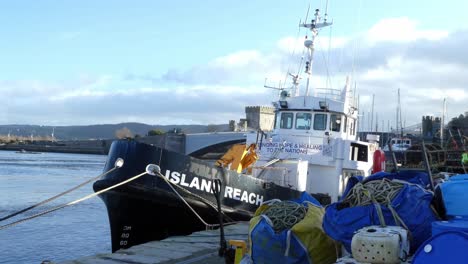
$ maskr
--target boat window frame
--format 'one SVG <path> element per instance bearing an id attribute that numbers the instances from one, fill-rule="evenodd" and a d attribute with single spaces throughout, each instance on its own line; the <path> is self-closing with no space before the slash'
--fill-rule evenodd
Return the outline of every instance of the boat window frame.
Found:
<path id="1" fill-rule="evenodd" d="M 326 113 L 314 113 L 314 118 L 313 129 L 317 131 L 325 131 L 327 130 L 327 126 L 328 116 Z M 321 121 L 317 121 L 317 116 L 324 116 L 325 118 L 325 119 Z M 318 125 L 323 125 L 323 130 L 322 128 L 321 130 L 322 126 L 321 126 L 318 128 L 317 129 Z M 317 122 L 321 122 L 321 124 L 319 123 Z"/>
<path id="2" fill-rule="evenodd" d="M 344 120 L 343 125 L 344 123 L 343 128 L 343 132 L 346 133 L 347 131 L 348 123 L 347 125 L 348 119 L 346 115 L 344 115 Z"/>
<path id="3" fill-rule="evenodd" d="M 277 129 L 279 126 L 279 121 L 278 116 L 279 112 L 277 111 L 275 112 L 274 121 L 274 129 Z"/>
<path id="4" fill-rule="evenodd" d="M 308 112 L 296 112 L 295 117 L 295 129 L 300 130 L 310 130 L 312 126 L 312 113 Z M 300 120 L 304 120 L 306 123 L 308 119 L 308 124 L 307 124 L 304 126 L 298 126 L 299 122 L 298 121 L 298 116 L 301 115 L 308 115 L 309 118 L 303 118 Z"/>
<path id="5" fill-rule="evenodd" d="M 330 116 L 330 131 L 336 132 L 340 132 L 341 130 L 341 119 L 342 115 L 337 113 L 331 113 Z"/>
<path id="6" fill-rule="evenodd" d="M 353 161 L 357 161 L 366 162 L 370 161 L 368 159 L 369 147 L 366 145 L 354 142 L 353 141 L 350 145 L 350 154 L 349 159 Z"/>
<path id="7" fill-rule="evenodd" d="M 294 125 L 294 113 L 292 112 L 281 112 L 281 114 L 279 124 L 279 128 L 282 129 L 292 129 Z M 284 116 L 290 116 L 291 120 L 289 127 L 283 127 L 284 122 L 283 117 Z"/>
<path id="8" fill-rule="evenodd" d="M 352 136 L 356 135 L 356 120 L 354 118 L 350 118 L 349 120 L 350 126 L 350 135 L 354 135 Z"/>

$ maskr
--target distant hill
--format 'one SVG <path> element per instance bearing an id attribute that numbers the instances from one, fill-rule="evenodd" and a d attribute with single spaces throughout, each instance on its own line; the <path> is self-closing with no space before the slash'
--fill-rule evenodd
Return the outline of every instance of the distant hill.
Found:
<path id="1" fill-rule="evenodd" d="M 118 124 L 104 124 L 81 126 L 51 126 L 29 125 L 0 125 L 0 135 L 7 135 L 27 137 L 33 136 L 34 137 L 50 137 L 54 131 L 54 137 L 58 140 L 72 140 L 95 139 L 110 139 L 115 138 L 115 132 L 118 130 L 126 127 L 131 131 L 133 135 L 138 135 L 142 136 L 147 135 L 148 131 L 155 129 L 167 132 L 176 129 L 184 133 L 223 132 L 228 130 L 228 124 L 216 125 L 151 125 L 140 123 L 122 123 Z"/>

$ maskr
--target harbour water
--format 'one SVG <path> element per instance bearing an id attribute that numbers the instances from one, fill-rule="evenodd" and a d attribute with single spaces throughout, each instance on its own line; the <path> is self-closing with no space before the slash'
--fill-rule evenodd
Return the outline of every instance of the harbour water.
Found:
<path id="1" fill-rule="evenodd" d="M 57 261 L 74 259 L 84 256 L 111 251 L 111 247 L 109 225 L 105 205 L 97 196 L 85 201 L 0 231 L 1 248 L 0 263 L 40 263 L 44 260 Z M 93 155 L 50 153 L 32 154 L 18 153 L 11 151 L 0 151 L 0 218 L 44 200 L 75 186 L 102 173 L 106 157 L 102 155 Z M 25 213 L 1 222 L 0 225 L 4 225 L 14 221 L 71 201 L 93 193 L 91 183 L 63 197 Z"/>

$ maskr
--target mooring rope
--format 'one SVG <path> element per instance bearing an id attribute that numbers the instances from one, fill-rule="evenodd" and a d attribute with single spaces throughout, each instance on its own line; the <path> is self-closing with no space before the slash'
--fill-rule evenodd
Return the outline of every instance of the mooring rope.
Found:
<path id="1" fill-rule="evenodd" d="M 119 167 L 116 166 L 114 167 L 108 171 L 90 179 L 72 188 L 52 197 L 48 199 L 42 201 L 31 206 L 18 211 L 4 217 L 0 218 L 0 222 L 8 219 L 17 215 L 28 211 L 41 205 L 43 205 L 54 200 L 71 192 L 82 187 L 87 184 L 100 178 L 110 173 L 119 168 Z"/>
<path id="2" fill-rule="evenodd" d="M 138 178 L 148 173 L 146 171 L 126 180 L 109 187 L 101 190 L 92 194 L 85 196 L 81 198 L 68 203 L 57 206 L 50 209 L 19 220 L 5 225 L 0 226 L 0 230 L 2 230 L 19 224 L 33 219 L 38 217 L 58 210 L 81 202 L 87 200 L 100 194 L 125 184 Z"/>
<path id="3" fill-rule="evenodd" d="M 220 224 L 208 224 L 188 203 L 177 191 L 173 186 L 173 185 L 194 196 L 212 207 L 217 211 L 218 211 L 211 202 L 204 198 L 188 191 L 183 188 L 172 183 L 158 171 L 151 170 L 149 174 L 149 169 L 150 165 L 148 165 L 145 172 L 139 174 L 126 180 L 104 189 L 94 193 L 68 203 L 60 205 L 39 213 L 33 215 L 8 224 L 0 226 L 0 230 L 8 228 L 33 219 L 38 217 L 84 201 L 115 188 L 125 184 L 138 178 L 146 174 L 148 174 L 161 177 L 169 186 L 174 192 L 188 207 L 196 216 L 206 227 L 207 229 L 211 228 L 212 229 L 220 226 Z M 23 212 L 31 209 L 45 203 L 50 201 L 62 195 L 78 188 L 92 180 L 92 179 L 86 182 L 63 193 L 59 195 L 53 197 L 28 208 L 21 210 Z M 221 212 L 230 222 L 224 224 L 233 224 L 238 222 L 232 221 L 232 219 L 223 212 Z M 116 167 L 112 169 L 100 176 L 101 177 L 117 168 L 117 164 Z M 18 212 L 14 214 L 15 216 L 21 212 Z M 8 216 L 8 218 L 12 217 L 13 216 Z"/>
<path id="4" fill-rule="evenodd" d="M 270 207 L 263 212 L 263 215 L 267 216 L 270 221 L 275 232 L 280 232 L 292 228 L 296 224 L 302 220 L 303 220 L 307 212 L 308 208 L 306 205 L 301 204 L 291 201 L 277 201 L 270 204 Z"/>
<path id="5" fill-rule="evenodd" d="M 192 212 L 205 226 L 207 230 L 209 229 L 213 229 L 220 226 L 220 224 L 211 224 L 207 223 L 185 199 L 180 194 L 173 186 L 175 185 L 177 187 L 181 188 L 181 187 L 174 184 L 171 182 L 163 175 L 158 171 L 153 171 L 153 173 L 163 179 L 173 191 L 182 201 Z M 200 198 L 206 201 L 208 201 L 207 200 L 197 195 L 190 192 L 190 194 L 191 194 Z M 224 223 L 227 224 L 233 224 L 238 222 L 234 221 L 233 221 L 231 222 Z M 182 188 L 185 192 L 189 192 L 189 191 Z M 224 212 L 220 212 L 227 217 L 229 217 L 224 214 Z M 218 211 L 217 209 L 214 210 Z"/>
<path id="6" fill-rule="evenodd" d="M 175 187 L 189 195 L 193 196 L 211 207 L 216 211 L 218 211 L 216 205 L 215 205 L 210 201 L 194 193 L 189 191 L 182 187 L 169 181 L 164 175 L 160 174 L 158 176 L 163 178 L 167 183 Z M 223 212 L 221 213 L 226 217 L 228 221 L 233 222 L 235 221 L 232 219 L 227 215 Z"/>

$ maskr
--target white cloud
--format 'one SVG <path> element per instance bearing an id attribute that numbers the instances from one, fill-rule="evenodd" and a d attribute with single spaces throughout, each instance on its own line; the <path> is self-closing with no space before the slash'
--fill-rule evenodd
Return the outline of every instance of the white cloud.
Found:
<path id="1" fill-rule="evenodd" d="M 291 79 L 285 80 L 287 72 L 303 74 L 304 68 L 297 65 L 302 56 L 303 38 L 285 37 L 278 40 L 273 50 L 265 51 L 250 49 L 233 52 L 188 69 L 181 68 L 169 69 L 163 75 L 131 74 L 124 77 L 107 75 L 95 76 L 83 74 L 76 79 L 63 82 L 49 82 L 38 80 L 18 80 L 0 81 L 0 90 L 9 100 L 2 105 L 4 112 L 0 119 L 4 123 L 69 124 L 115 123 L 125 121 L 143 122 L 152 124 L 191 123 L 205 124 L 212 123 L 226 123 L 231 119 L 243 118 L 245 105 L 267 105 L 276 98 L 277 91 L 263 88 L 264 80 L 268 77 L 267 84 L 273 86 L 289 86 Z M 323 33 L 317 46 L 311 87 L 324 87 L 331 82 L 334 88 L 342 88 L 347 74 L 353 72 L 352 65 L 356 65 L 354 70 L 361 104 L 361 112 L 368 116 L 373 93 L 375 97 L 375 108 L 381 121 L 394 120 L 397 101 L 397 88 L 401 89 L 402 113 L 408 124 L 420 122 L 421 116 L 427 114 L 440 115 L 443 98 L 447 98 L 449 117 L 457 116 L 467 110 L 468 90 L 468 53 L 462 51 L 468 43 L 467 31 L 451 32 L 422 29 L 419 23 L 407 18 L 394 18 L 380 21 L 365 33 L 355 39 L 340 36 L 329 39 Z M 363 39 L 357 53 L 352 49 L 355 42 Z M 331 47 L 330 53 L 325 54 L 322 50 Z M 329 68 L 325 66 L 325 61 L 330 58 Z M 293 56 L 293 45 L 298 45 Z M 303 75 L 302 84 L 306 81 Z"/>
<path id="2" fill-rule="evenodd" d="M 419 22 L 406 17 L 402 17 L 400 18 L 394 18 L 384 19 L 380 21 L 372 27 L 369 30 L 366 34 L 366 38 L 370 43 L 385 42 L 409 42 L 414 41 L 419 39 L 432 40 L 438 40 L 447 36 L 449 32 L 440 30 L 422 30 L 418 28 L 420 24 Z"/>
<path id="3" fill-rule="evenodd" d="M 318 49 L 326 49 L 330 48 L 332 49 L 341 48 L 345 46 L 350 40 L 350 38 L 344 37 L 335 37 L 329 38 L 331 37 L 325 35 L 327 31 L 323 31 L 323 35 L 318 35 L 316 45 Z M 301 35 L 302 36 L 297 38 L 293 37 L 287 37 L 283 38 L 278 41 L 277 46 L 281 51 L 287 53 L 285 54 L 292 53 L 295 49 L 295 51 L 300 53 L 303 49 L 304 45 L 305 37 Z"/>
<path id="4" fill-rule="evenodd" d="M 212 65 L 213 64 L 219 67 L 234 68 L 242 67 L 249 66 L 247 65 L 254 63 L 252 64 L 262 63 L 262 56 L 263 56 L 259 51 L 253 50 L 243 50 L 245 51 L 240 51 L 217 58 L 212 61 Z"/>

